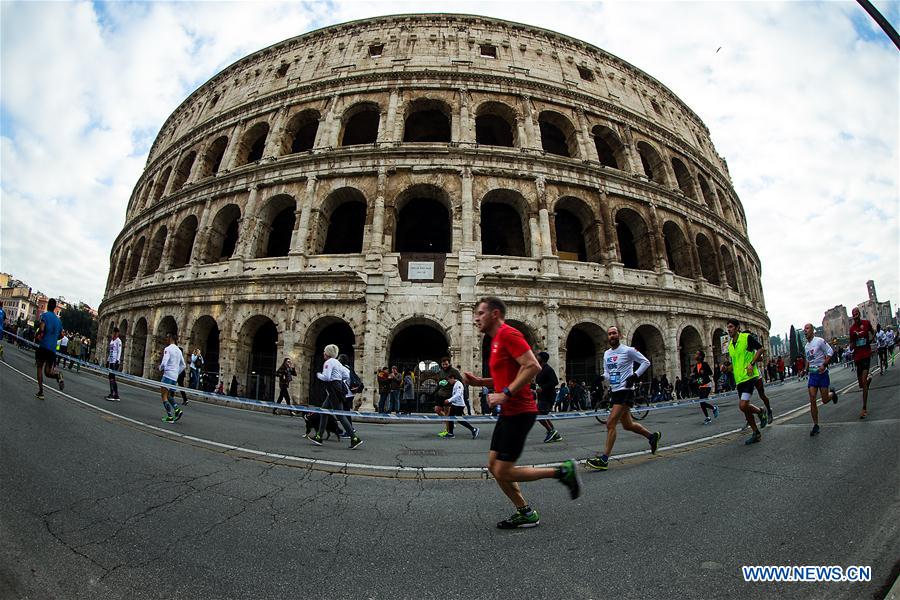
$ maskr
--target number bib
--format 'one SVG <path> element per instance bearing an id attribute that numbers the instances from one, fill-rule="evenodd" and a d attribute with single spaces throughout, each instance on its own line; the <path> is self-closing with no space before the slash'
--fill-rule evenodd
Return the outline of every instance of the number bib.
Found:
<path id="1" fill-rule="evenodd" d="M 867 345 L 867 340 L 864 338 L 858 338 L 854 344 L 858 347 L 863 347 Z"/>
<path id="2" fill-rule="evenodd" d="M 621 380 L 621 376 L 619 372 L 617 371 L 612 371 L 614 372 L 610 372 L 609 376 L 610 380 L 610 384 L 614 386 L 620 384 Z"/>

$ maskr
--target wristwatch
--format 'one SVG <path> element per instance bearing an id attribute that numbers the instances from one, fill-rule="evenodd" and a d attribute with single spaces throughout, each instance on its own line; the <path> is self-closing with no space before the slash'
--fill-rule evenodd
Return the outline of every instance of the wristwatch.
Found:
<path id="1" fill-rule="evenodd" d="M 508 387 L 504 387 L 502 390 L 502 393 L 508 397 L 511 398 L 513 395 L 509 388 Z"/>

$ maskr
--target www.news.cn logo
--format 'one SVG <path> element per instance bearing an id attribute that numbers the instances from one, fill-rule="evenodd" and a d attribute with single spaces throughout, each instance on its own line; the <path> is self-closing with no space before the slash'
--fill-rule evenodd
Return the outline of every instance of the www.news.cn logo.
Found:
<path id="1" fill-rule="evenodd" d="M 871 582 L 871 566 L 849 566 L 845 568 L 838 566 L 742 566 L 742 574 L 745 582 Z"/>

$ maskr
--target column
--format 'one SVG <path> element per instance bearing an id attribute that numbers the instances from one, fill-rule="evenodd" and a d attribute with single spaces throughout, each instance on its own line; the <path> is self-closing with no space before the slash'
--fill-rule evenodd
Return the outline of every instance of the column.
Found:
<path id="1" fill-rule="evenodd" d="M 370 255 L 377 260 L 379 265 L 384 251 L 384 232 L 385 194 L 387 174 L 386 169 L 382 167 L 378 169 L 377 195 L 373 204 L 373 210 L 371 230 L 369 236 L 369 242 L 366 248 L 367 257 Z"/>
<path id="2" fill-rule="evenodd" d="M 592 139 L 584 109 L 580 107 L 576 109 L 577 125 L 576 134 L 578 139 L 580 155 L 583 161 L 594 161 L 599 163 L 599 156 L 596 150 L 596 146 L 589 141 Z"/>
<path id="3" fill-rule="evenodd" d="M 244 208 L 239 228 L 238 243 L 233 258 L 238 258 L 244 260 L 253 258 L 254 250 L 260 230 L 260 220 L 257 215 L 257 211 L 258 185 L 252 185 L 249 190 L 250 194 L 247 202 Z"/>
<path id="4" fill-rule="evenodd" d="M 199 221 L 189 264 L 192 265 L 199 265 L 203 259 L 203 255 L 210 232 L 210 222 L 212 218 L 211 211 L 211 200 L 207 199 Z"/>
<path id="5" fill-rule="evenodd" d="M 687 242 L 689 245 L 691 251 L 692 267 L 695 279 L 704 280 L 699 256 L 699 252 L 696 243 L 696 234 L 691 220 L 686 220 L 686 231 L 688 238 Z"/>
<path id="6" fill-rule="evenodd" d="M 461 171 L 461 214 L 463 242 L 462 250 L 469 251 L 473 251 L 474 217 L 473 175 L 470 167 L 466 166 Z"/>
<path id="7" fill-rule="evenodd" d="M 288 108 L 282 107 L 276 113 L 271 123 L 263 154 L 263 158 L 272 157 L 277 157 L 283 155 L 283 141 L 285 134 L 285 126 L 288 114 Z"/>
<path id="8" fill-rule="evenodd" d="M 663 229 L 662 225 L 655 207 L 652 203 L 650 206 L 652 228 L 648 228 L 656 250 L 657 271 L 671 271 L 667 262 Z"/>
<path id="9" fill-rule="evenodd" d="M 227 146 L 220 164 L 219 175 L 236 167 L 235 162 L 240 142 L 239 136 L 243 123 L 241 123 L 234 126 L 228 138 Z"/>
<path id="10" fill-rule="evenodd" d="M 464 88 L 459 92 L 460 104 L 458 124 L 458 130 L 456 136 L 452 137 L 451 140 L 469 144 L 473 143 L 477 140 L 474 134 L 474 129 L 469 109 L 470 96 L 468 90 Z"/>
<path id="11" fill-rule="evenodd" d="M 397 88 L 393 88 L 390 94 L 387 111 L 383 124 L 384 132 L 383 136 L 379 137 L 379 141 L 386 142 L 393 142 L 398 140 L 396 133 L 396 120 L 397 110 L 400 100 L 400 92 Z"/>
<path id="12" fill-rule="evenodd" d="M 542 238 L 539 222 L 539 213 L 535 212 L 531 212 L 528 219 L 530 235 L 530 255 L 535 258 L 541 257 L 542 248 L 541 244 Z"/>
<path id="13" fill-rule="evenodd" d="M 534 116 L 534 109 L 529 96 L 521 96 L 523 109 L 525 132 L 526 136 L 527 146 L 523 144 L 523 148 L 529 148 L 539 150 L 541 149 L 541 143 L 536 126 Z"/>
<path id="14" fill-rule="evenodd" d="M 680 356 L 680 351 L 677 338 L 678 328 L 677 315 L 674 313 L 668 313 L 667 315 L 665 336 L 664 341 L 666 348 L 665 354 L 667 363 L 663 372 L 667 374 L 670 382 L 674 382 L 675 375 L 681 375 Z"/>
<path id="15" fill-rule="evenodd" d="M 523 149 L 529 147 L 529 139 L 526 133 L 525 120 L 522 116 L 516 115 L 515 125 L 518 141 L 518 147 Z"/>
<path id="16" fill-rule="evenodd" d="M 560 356 L 560 327 L 558 311 L 560 306 L 556 300 L 551 300 L 544 303 L 547 322 L 547 351 L 552 360 L 557 361 L 557 371 L 561 377 L 564 370 L 564 365 Z"/>
<path id="17" fill-rule="evenodd" d="M 306 255 L 308 251 L 309 224 L 313 201 L 317 184 L 317 180 L 316 176 L 308 176 L 307 183 L 301 202 L 299 224 L 295 232 L 292 237 L 290 253 L 297 254 Z"/>

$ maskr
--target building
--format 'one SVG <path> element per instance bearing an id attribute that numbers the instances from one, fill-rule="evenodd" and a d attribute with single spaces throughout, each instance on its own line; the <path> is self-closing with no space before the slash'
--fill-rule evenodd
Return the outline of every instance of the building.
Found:
<path id="1" fill-rule="evenodd" d="M 857 305 L 860 311 L 862 318 L 870 321 L 874 326 L 879 325 L 885 327 L 892 324 L 892 312 L 890 301 L 878 302 L 875 285 L 873 279 L 866 282 L 868 294 L 868 300 Z"/>
<path id="2" fill-rule="evenodd" d="M 740 314 L 751 331 L 766 340 L 769 326 L 760 281 L 761 263 L 748 238 L 744 210 L 705 124 L 687 105 L 653 77 L 593 45 L 544 29 L 479 16 L 434 14 L 390 16 L 332 26 L 284 41 L 238 60 L 192 93 L 164 123 L 127 205 L 126 222 L 111 249 L 109 279 L 99 312 L 101 345 L 116 325 L 125 339 L 124 369 L 148 375 L 165 331 L 180 333 L 184 346 L 202 348 L 210 368 L 229 380 L 234 373 L 250 395 L 271 398 L 275 365 L 288 354 L 299 367 L 294 391 L 303 401 L 320 397 L 315 378 L 324 344 L 335 343 L 353 360 L 373 398 L 375 369 L 388 364 L 420 370 L 447 354 L 466 369 L 480 370 L 490 347 L 471 324 L 477 299 L 495 294 L 509 301 L 508 319 L 567 376 L 589 381 L 600 369 L 608 325 L 618 324 L 626 340 L 650 356 L 653 375 L 684 373 L 695 350 L 704 349 L 711 363 L 719 360 L 726 318 Z"/>
<path id="3" fill-rule="evenodd" d="M 6 321 L 9 323 L 23 322 L 33 326 L 37 318 L 37 307 L 32 298 L 31 288 L 16 280 L 11 280 L 9 285 L 0 289 L 0 302 L 6 315 Z"/>
<path id="4" fill-rule="evenodd" d="M 823 338 L 830 341 L 835 338 L 844 338 L 848 335 L 850 323 L 850 318 L 844 305 L 838 305 L 830 309 L 826 310 L 822 323 L 824 334 Z"/>

